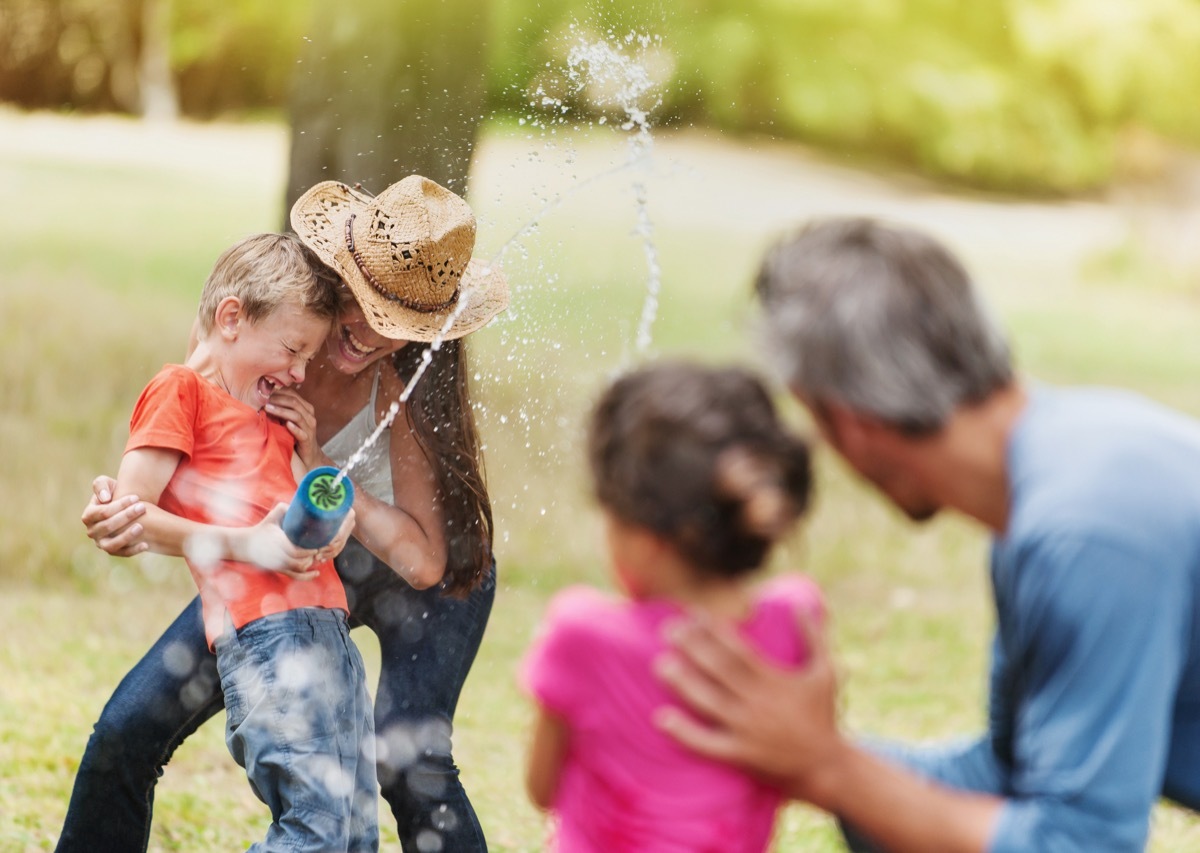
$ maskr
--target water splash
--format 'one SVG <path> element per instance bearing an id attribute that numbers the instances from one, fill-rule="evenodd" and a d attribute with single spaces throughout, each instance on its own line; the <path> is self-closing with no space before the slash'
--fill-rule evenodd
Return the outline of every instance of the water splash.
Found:
<path id="1" fill-rule="evenodd" d="M 470 303 L 470 296 L 473 289 L 473 280 L 463 280 L 455 310 L 450 314 L 429 345 L 422 353 L 421 360 L 396 401 L 391 403 L 385 416 L 366 440 L 347 460 L 334 479 L 332 485 L 334 489 L 349 472 L 364 456 L 384 431 L 390 427 L 401 407 L 408 401 L 415 387 L 427 370 L 432 361 L 434 352 L 439 351 L 452 327 Z M 490 265 L 482 270 L 478 279 L 482 280 L 490 269 Z"/>
<path id="2" fill-rule="evenodd" d="M 650 117 L 654 109 L 661 105 L 662 100 L 658 85 L 650 73 L 642 53 L 659 44 L 659 37 L 630 33 L 616 41 L 590 41 L 581 38 L 568 54 L 568 77 L 580 92 L 589 96 L 598 107 L 617 107 L 625 116 L 620 129 L 631 132 L 628 158 L 623 168 L 649 164 L 653 143 Z M 661 268 L 655 243 L 653 224 L 648 211 L 646 184 L 636 180 L 633 185 L 637 222 L 634 232 L 642 241 L 648 271 L 647 290 L 635 339 L 636 352 L 645 353 L 652 341 L 651 330 L 656 317 L 661 286 Z M 634 50 L 633 54 L 625 53 L 625 47 Z"/>
<path id="3" fill-rule="evenodd" d="M 580 35 L 567 56 L 566 78 L 569 97 L 586 98 L 594 108 L 619 110 L 624 116 L 619 128 L 630 133 L 628 158 L 622 163 L 579 182 L 550 200 L 496 250 L 486 267 L 497 267 L 504 254 L 537 229 L 542 218 L 586 187 L 614 174 L 649 163 L 652 148 L 651 113 L 662 101 L 658 85 L 638 53 L 660 45 L 659 37 L 631 32 L 620 39 L 592 40 Z M 636 211 L 635 235 L 641 238 L 648 272 L 647 290 L 635 339 L 636 352 L 645 353 L 652 341 L 651 330 L 657 314 L 661 282 L 661 270 L 648 206 L 645 182 L 633 182 Z M 393 402 L 375 430 L 345 462 L 334 481 L 335 487 L 363 457 L 394 420 L 431 363 L 434 353 L 439 351 L 450 329 L 469 303 L 471 287 L 468 281 L 461 290 L 457 306 L 427 348 L 397 401 Z M 533 107 L 552 110 L 560 120 L 571 110 L 563 98 L 555 97 L 540 86 L 533 94 Z"/>

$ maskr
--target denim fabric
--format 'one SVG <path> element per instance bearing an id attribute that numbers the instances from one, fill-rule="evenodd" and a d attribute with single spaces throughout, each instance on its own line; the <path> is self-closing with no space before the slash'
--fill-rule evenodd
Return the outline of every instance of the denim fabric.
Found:
<path id="1" fill-rule="evenodd" d="M 198 596 L 188 605 L 135 667 L 123 678 L 100 715 L 80 763 L 57 850 L 104 853 L 134 853 L 148 848 L 155 785 L 175 749 L 195 730 L 224 707 L 214 657 L 207 648 Z"/>
<path id="2" fill-rule="evenodd" d="M 373 721 L 362 659 L 351 639 L 344 615 L 336 610 L 305 608 L 266 616 L 217 638 L 216 656 L 227 713 L 226 742 L 235 760 L 244 768 L 256 794 L 271 809 L 272 821 L 263 844 L 252 845 L 250 851 L 285 851 L 369 853 L 378 849 L 378 789 L 374 767 Z"/>
<path id="3" fill-rule="evenodd" d="M 375 719 L 379 779 L 384 797 L 390 805 L 405 853 L 473 853 L 487 850 L 486 838 L 461 782 L 451 752 L 453 718 L 461 690 L 478 651 L 496 594 L 495 566 L 481 585 L 465 599 L 448 598 L 439 588 L 416 591 L 353 539 L 340 558 L 339 566 L 351 608 L 351 625 L 364 624 L 377 634 L 381 649 L 381 674 L 376 694 Z"/>
<path id="4" fill-rule="evenodd" d="M 383 664 L 376 697 L 377 768 L 383 796 L 391 808 L 405 853 L 480 853 L 488 847 L 451 755 L 451 723 L 460 692 L 480 644 L 495 595 L 495 572 L 465 600 L 446 597 L 437 589 L 416 591 L 353 539 L 336 562 L 351 606 L 351 626 L 365 624 L 378 634 Z M 198 598 L 193 600 L 119 685 L 98 719 L 80 764 L 57 851 L 87 853 L 129 853 L 148 849 L 155 784 L 177 746 L 224 706 L 213 655 L 207 651 Z"/>

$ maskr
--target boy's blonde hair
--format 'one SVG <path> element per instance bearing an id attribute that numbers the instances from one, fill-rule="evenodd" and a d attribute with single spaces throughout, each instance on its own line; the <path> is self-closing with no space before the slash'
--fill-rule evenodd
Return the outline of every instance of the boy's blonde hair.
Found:
<path id="1" fill-rule="evenodd" d="M 256 322 L 286 303 L 297 304 L 315 316 L 331 320 L 338 315 L 341 304 L 339 278 L 330 270 L 294 235 L 258 234 L 243 239 L 223 252 L 216 262 L 203 288 L 198 309 L 198 317 L 201 333 L 206 334 L 212 330 L 217 306 L 225 297 L 236 296 L 241 302 L 243 311 L 251 322 Z"/>

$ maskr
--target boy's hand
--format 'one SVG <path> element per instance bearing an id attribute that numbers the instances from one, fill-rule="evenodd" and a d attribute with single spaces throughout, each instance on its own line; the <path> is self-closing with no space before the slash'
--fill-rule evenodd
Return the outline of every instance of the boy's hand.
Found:
<path id="1" fill-rule="evenodd" d="M 250 528 L 234 529 L 233 559 L 251 563 L 265 570 L 278 572 L 298 580 L 308 580 L 316 578 L 319 573 L 312 568 L 317 561 L 317 551 L 300 547 L 291 542 L 282 530 L 281 522 L 288 507 L 287 503 L 280 503 L 258 524 Z"/>
<path id="2" fill-rule="evenodd" d="M 273 393 L 265 407 L 268 414 L 284 423 L 296 440 L 296 451 L 306 468 L 310 469 L 329 462 L 316 442 L 316 420 L 314 408 L 307 400 L 303 399 L 294 387 L 279 388 Z"/>
<path id="3" fill-rule="evenodd" d="M 145 507 L 135 495 L 126 495 L 114 503 L 112 498 L 116 487 L 116 480 L 105 475 L 100 475 L 93 480 L 92 488 L 93 494 L 82 514 L 81 520 L 87 531 L 87 535 L 100 549 L 113 556 L 129 557 L 145 552 L 149 546 L 141 539 L 144 529 L 136 520 L 145 513 Z"/>

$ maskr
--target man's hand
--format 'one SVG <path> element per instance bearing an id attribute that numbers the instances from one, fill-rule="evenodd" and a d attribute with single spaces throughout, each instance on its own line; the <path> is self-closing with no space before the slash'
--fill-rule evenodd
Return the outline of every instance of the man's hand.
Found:
<path id="1" fill-rule="evenodd" d="M 798 611 L 799 629 L 810 654 L 801 669 L 788 670 L 764 659 L 739 638 L 732 627 L 700 618 L 676 626 L 669 635 L 674 650 L 657 663 L 658 674 L 700 718 L 692 717 L 675 708 L 663 708 L 656 721 L 660 728 L 693 751 L 714 759 L 737 764 L 775 784 L 792 796 L 821 804 L 820 772 L 834 765 L 837 753 L 845 746 L 836 722 L 837 682 L 823 629 L 811 623 L 812 617 Z"/>

